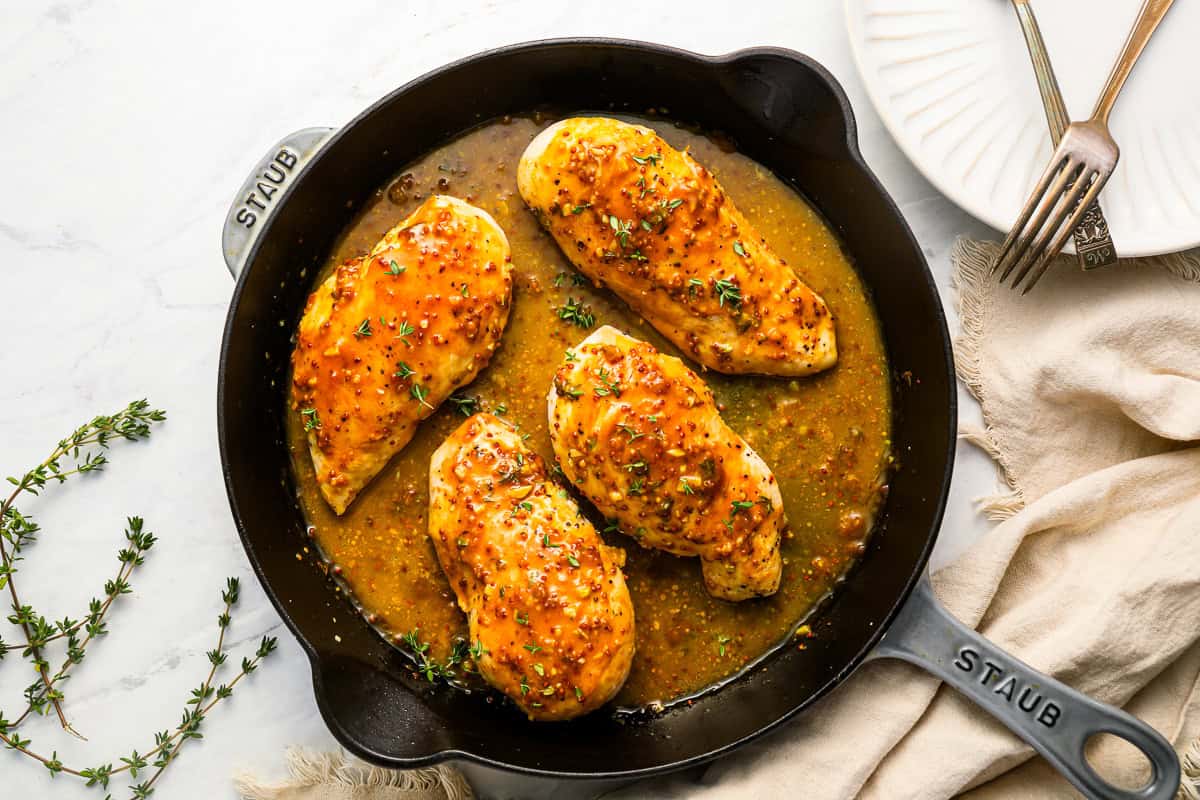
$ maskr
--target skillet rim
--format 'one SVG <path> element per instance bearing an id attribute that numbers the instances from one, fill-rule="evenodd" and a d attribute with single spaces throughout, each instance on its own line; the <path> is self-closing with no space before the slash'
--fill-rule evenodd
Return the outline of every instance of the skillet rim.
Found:
<path id="1" fill-rule="evenodd" d="M 898 206 L 863 158 L 858 143 L 856 118 L 845 91 L 829 70 L 809 56 L 784 47 L 754 46 L 714 56 L 640 40 L 602 37 L 554 37 L 506 45 L 468 55 L 421 74 L 380 98 L 335 130 L 284 190 L 250 249 L 232 293 L 223 330 L 218 364 L 217 431 L 222 470 L 231 512 L 245 553 L 263 590 L 283 622 L 308 656 L 317 707 L 327 728 L 345 749 L 370 762 L 397 769 L 424 767 L 456 759 L 516 774 L 564 780 L 632 780 L 675 772 L 719 758 L 778 729 L 836 688 L 864 663 L 890 627 L 924 573 L 938 537 L 951 484 L 957 443 L 957 377 L 945 310 L 925 254 Z M 568 771 L 512 764 L 455 747 L 446 747 L 421 756 L 398 757 L 374 751 L 353 737 L 330 709 L 321 671 L 324 662 L 314 645 L 306 638 L 267 578 L 245 528 L 230 467 L 226 426 L 226 368 L 236 315 L 247 280 L 283 206 L 312 173 L 311 167 L 329 155 L 335 144 L 355 126 L 423 84 L 468 65 L 516 53 L 572 48 L 598 48 L 665 55 L 711 67 L 725 66 L 749 58 L 768 56 L 795 62 L 810 70 L 829 90 L 840 108 L 845 128 L 846 156 L 868 181 L 897 222 L 923 267 L 924 288 L 935 300 L 933 317 L 947 376 L 947 441 L 943 471 L 925 543 L 906 582 L 861 649 L 804 700 L 753 732 L 711 750 L 687 758 L 650 767 L 613 771 Z"/>

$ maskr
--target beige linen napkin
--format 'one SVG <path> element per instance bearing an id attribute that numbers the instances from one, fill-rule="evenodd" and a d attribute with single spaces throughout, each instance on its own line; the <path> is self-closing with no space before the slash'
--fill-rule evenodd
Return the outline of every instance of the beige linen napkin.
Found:
<path id="1" fill-rule="evenodd" d="M 1025 298 L 998 286 L 986 275 L 996 245 L 960 241 L 953 255 L 963 330 L 956 349 L 961 376 L 981 403 L 986 427 L 964 432 L 1000 463 L 1009 491 L 984 500 L 986 511 L 1004 520 L 960 560 L 933 576 L 938 595 L 955 615 L 1034 666 L 1105 702 L 1126 706 L 1185 750 L 1200 736 L 1200 343 L 1200 262 L 1193 257 L 1127 265 L 1083 275 L 1065 259 L 1032 292 Z M 1053 798 L 1078 796 L 1030 749 L 951 690 L 906 663 L 878 662 L 864 666 L 846 684 L 782 731 L 701 771 L 628 788 L 617 795 L 716 798 L 803 796 L 809 798 L 947 798 L 968 790 L 980 798 Z M 1105 741 L 1092 752 L 1102 774 L 1138 784 L 1138 760 Z M 1199 776 L 1200 748 L 1190 763 Z"/>
<path id="2" fill-rule="evenodd" d="M 933 576 L 937 593 L 953 614 L 1034 666 L 1105 702 L 1122 705 L 1163 732 L 1183 752 L 1196 741 L 1184 768 L 1191 771 L 1192 800 L 1200 800 L 1200 332 L 1200 259 L 1187 255 L 1083 274 L 1066 259 L 1043 278 L 1036 291 L 1022 299 L 985 276 L 995 245 L 960 241 L 953 254 L 963 332 L 956 346 L 960 375 L 981 403 L 986 427 L 963 432 L 1000 463 L 1008 491 L 982 501 L 986 512 L 1003 521 L 961 559 Z M 1005 729 L 918 669 L 896 662 L 874 662 L 857 671 L 841 688 L 781 731 L 707 767 L 619 790 L 620 797 L 754 798 L 803 796 L 808 800 L 946 798 L 969 790 L 973 799 L 1076 797 L 1070 786 Z M 412 774 L 392 775 L 394 794 L 365 793 L 346 787 L 344 769 L 299 769 L 301 790 L 241 785 L 246 800 L 437 800 L 460 797 L 444 789 L 413 795 Z M 1102 773 L 1126 784 L 1141 776 L 1137 759 L 1105 741 L 1092 754 Z"/>

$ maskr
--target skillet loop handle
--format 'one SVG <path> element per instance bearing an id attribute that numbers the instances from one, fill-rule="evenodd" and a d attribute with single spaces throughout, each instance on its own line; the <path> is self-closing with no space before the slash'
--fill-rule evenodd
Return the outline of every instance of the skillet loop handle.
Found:
<path id="1" fill-rule="evenodd" d="M 287 189 L 333 132 L 333 128 L 315 127 L 297 131 L 279 141 L 256 165 L 240 189 L 227 215 L 222 232 L 222 245 L 225 261 L 235 281 L 240 275 L 255 241 Z"/>
<path id="2" fill-rule="evenodd" d="M 1100 800 L 1172 800 L 1180 783 L 1180 763 L 1172 746 L 1153 728 L 1122 710 L 1098 702 L 1014 658 L 950 615 L 936 598 L 925 575 L 871 657 L 889 657 L 907 661 L 933 673 L 997 719 L 1034 748 L 1086 796 Z M 1101 733 L 1116 735 L 1141 750 L 1153 767 L 1150 783 L 1134 791 L 1109 785 L 1087 762 L 1083 749 L 1090 738 Z"/>

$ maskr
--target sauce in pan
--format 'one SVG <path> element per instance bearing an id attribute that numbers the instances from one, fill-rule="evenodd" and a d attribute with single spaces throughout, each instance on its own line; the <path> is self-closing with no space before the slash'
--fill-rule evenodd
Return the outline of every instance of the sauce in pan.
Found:
<path id="1" fill-rule="evenodd" d="M 771 598 L 735 603 L 713 599 L 703 589 L 699 561 L 641 548 L 633 539 L 609 531 L 606 540 L 627 550 L 626 575 L 635 606 L 637 651 L 628 681 L 616 700 L 620 706 L 642 706 L 690 695 L 730 677 L 791 636 L 788 646 L 804 647 L 804 619 L 860 554 L 880 500 L 890 458 L 890 379 L 880 330 L 866 290 L 831 232 L 805 200 L 766 169 L 713 140 L 660 119 L 627 119 L 655 128 L 673 147 L 684 148 L 715 174 L 739 208 L 806 283 L 824 297 L 836 319 L 839 359 L 835 368 L 802 380 L 724 376 L 692 365 L 712 387 L 726 422 L 755 448 L 778 477 L 790 526 L 782 542 L 783 576 L 779 591 Z M 379 238 L 431 193 L 452 194 L 487 210 L 504 229 L 511 244 L 515 283 L 511 315 L 500 348 L 487 369 L 455 397 L 477 398 L 476 408 L 517 423 L 531 447 L 552 463 L 544 399 L 565 351 L 590 332 L 559 317 L 559 308 L 580 303 L 595 316 L 595 326 L 610 324 L 671 354 L 679 353 L 613 295 L 594 287 L 574 270 L 523 204 L 516 187 L 516 167 L 523 149 L 551 119 L 509 118 L 490 123 L 428 154 L 376 193 L 336 245 L 318 281 L 342 260 L 366 253 Z M 376 625 L 403 647 L 403 635 L 417 628 L 431 658 L 444 661 L 467 628 L 426 535 L 430 454 L 465 417 L 447 401 L 339 519 L 319 495 L 299 413 L 288 411 L 288 439 L 301 500 L 319 545 Z"/>

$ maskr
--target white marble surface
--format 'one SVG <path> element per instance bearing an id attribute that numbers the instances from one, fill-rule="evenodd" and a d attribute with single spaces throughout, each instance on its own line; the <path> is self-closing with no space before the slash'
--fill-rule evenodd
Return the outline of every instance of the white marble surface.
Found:
<path id="1" fill-rule="evenodd" d="M 930 188 L 888 139 L 866 98 L 848 53 L 841 4 L 831 0 L 681 7 L 620 0 L 589 4 L 518 0 L 243 3 L 142 0 L 9 1 L 0 5 L 0 329 L 2 474 L 22 472 L 81 419 L 145 395 L 171 415 L 149 444 L 116 447 L 110 471 L 21 506 L 46 527 L 42 543 L 30 550 L 20 576 L 29 600 L 55 616 L 78 615 L 111 570 L 126 514 L 141 514 L 162 540 L 111 617 L 113 633 L 95 646 L 67 690 L 69 715 L 88 743 L 65 737 L 52 719 L 37 720 L 27 728 L 36 745 L 74 763 L 114 760 L 132 748 L 147 749 L 150 732 L 175 725 L 188 691 L 202 677 L 225 575 L 241 576 L 245 592 L 231 634 L 242 651 L 264 633 L 281 635 L 280 654 L 209 720 L 204 742 L 190 744 L 156 795 L 177 798 L 233 798 L 230 775 L 239 768 L 277 774 L 285 745 L 334 746 L 315 709 L 306 661 L 261 593 L 240 547 L 227 507 L 216 443 L 215 388 L 217 357 L 231 284 L 218 245 L 223 215 L 246 170 L 280 135 L 308 125 L 340 125 L 385 92 L 431 68 L 487 47 L 550 36 L 603 35 L 650 39 L 711 54 L 756 45 L 781 45 L 807 53 L 825 64 L 846 87 L 857 113 L 863 151 L 904 212 L 929 257 L 949 310 L 953 310 L 947 254 L 955 235 L 985 231 Z M 962 450 L 937 561 L 943 564 L 986 528 L 970 501 L 995 487 L 992 465 L 968 447 Z M 99 797 L 63 776 L 51 783 L 44 770 L 10 752 L 0 752 L 0 795 L 14 797 Z M 472 773 L 482 796 L 577 796 L 583 789 L 476 772 Z M 0 664 L 0 707 L 14 715 L 29 671 L 12 655 Z M 963 419 L 977 417 L 977 407 L 964 401 Z"/>

